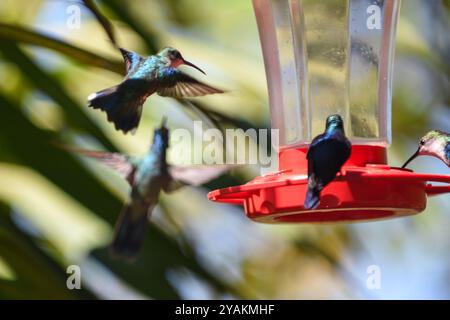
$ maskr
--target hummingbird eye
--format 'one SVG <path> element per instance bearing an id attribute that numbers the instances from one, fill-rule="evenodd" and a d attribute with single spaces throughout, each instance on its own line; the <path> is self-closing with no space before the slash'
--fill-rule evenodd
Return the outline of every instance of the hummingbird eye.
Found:
<path id="1" fill-rule="evenodd" d="M 181 58 L 181 55 L 179 51 L 175 49 L 171 49 L 169 52 L 169 56 L 173 59 L 177 59 Z"/>

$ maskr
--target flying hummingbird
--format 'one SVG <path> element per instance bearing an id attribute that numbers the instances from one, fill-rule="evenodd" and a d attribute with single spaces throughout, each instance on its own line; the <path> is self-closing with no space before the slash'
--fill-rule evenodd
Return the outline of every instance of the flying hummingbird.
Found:
<path id="1" fill-rule="evenodd" d="M 116 130 L 121 130 L 125 133 L 135 130 L 138 126 L 140 121 L 143 105 L 148 96 L 156 92 L 161 96 L 165 96 L 178 98 L 193 97 L 216 93 L 223 93 L 223 91 L 203 83 L 180 71 L 176 68 L 183 64 L 190 66 L 205 74 L 204 71 L 192 63 L 184 59 L 179 51 L 170 47 L 166 47 L 157 54 L 146 57 L 143 57 L 136 53 L 120 48 L 122 54 L 125 62 L 126 72 L 126 77 L 120 84 L 89 95 L 88 100 L 89 106 L 95 109 L 100 109 L 106 112 L 108 121 L 113 122 L 115 126 Z"/>
<path id="2" fill-rule="evenodd" d="M 319 205 L 320 199 L 320 193 L 325 186 L 331 182 L 349 157 L 351 153 L 351 142 L 346 138 L 342 118 L 337 115 L 331 115 L 327 118 L 325 132 L 317 136 L 313 139 L 307 152 L 308 166 L 308 188 L 304 203 L 305 209 L 314 209 Z"/>
<path id="3" fill-rule="evenodd" d="M 450 168 L 450 134 L 442 131 L 434 130 L 429 132 L 421 138 L 417 151 L 405 162 L 402 168 L 405 168 L 412 160 L 418 156 L 423 155 L 428 155 L 436 157 L 443 161 Z"/>
<path id="4" fill-rule="evenodd" d="M 131 187 L 129 198 L 123 208 L 116 224 L 114 237 L 110 248 L 113 255 L 133 260 L 139 250 L 143 242 L 149 218 L 154 208 L 158 203 L 161 190 L 168 192 L 174 191 L 185 185 L 199 186 L 223 174 L 231 169 L 232 165 L 202 166 L 169 166 L 166 161 L 166 151 L 169 146 L 169 132 L 164 120 L 159 129 L 154 130 L 153 142 L 147 154 L 142 158 L 135 158 L 116 153 L 103 152 L 69 148 L 68 149 L 89 157 L 94 158 L 113 169 L 128 181 Z"/>

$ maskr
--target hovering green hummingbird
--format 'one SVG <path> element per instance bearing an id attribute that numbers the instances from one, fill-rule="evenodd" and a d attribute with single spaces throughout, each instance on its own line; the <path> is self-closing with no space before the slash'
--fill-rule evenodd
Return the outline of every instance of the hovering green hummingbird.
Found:
<path id="1" fill-rule="evenodd" d="M 114 237 L 111 246 L 111 251 L 113 255 L 130 259 L 134 258 L 142 245 L 147 227 L 149 217 L 157 204 L 161 190 L 168 192 L 174 191 L 185 185 L 199 186 L 229 171 L 234 166 L 228 165 L 206 166 L 169 166 L 166 161 L 166 151 L 169 146 L 169 132 L 165 119 L 159 128 L 154 130 L 153 142 L 147 154 L 142 158 L 135 158 L 116 153 L 102 152 L 77 149 L 68 149 L 78 153 L 98 160 L 113 169 L 128 181 L 131 187 L 130 196 L 123 208 L 116 224 Z"/>
<path id="2" fill-rule="evenodd" d="M 121 130 L 125 133 L 133 131 L 138 127 L 141 116 L 143 104 L 148 97 L 156 92 L 161 96 L 180 98 L 201 96 L 216 93 L 223 93 L 224 91 L 205 84 L 178 70 L 177 67 L 183 64 L 190 66 L 205 74 L 205 72 L 192 63 L 184 59 L 179 51 L 170 47 L 162 49 L 158 54 L 145 57 L 143 57 L 136 53 L 120 48 L 122 54 L 124 59 L 127 73 L 125 79 L 119 84 L 92 94 L 88 96 L 88 100 L 89 106 L 95 109 L 100 109 L 106 112 L 108 121 L 113 122 L 115 126 L 116 130 Z"/>
<path id="3" fill-rule="evenodd" d="M 417 150 L 404 164 L 401 168 L 405 168 L 412 160 L 418 156 L 423 155 L 427 155 L 436 157 L 443 161 L 450 168 L 450 134 L 442 131 L 436 130 L 432 130 L 425 135 L 421 139 Z"/>
<path id="4" fill-rule="evenodd" d="M 324 187 L 330 183 L 335 177 L 349 157 L 351 153 L 351 142 L 346 138 L 344 130 L 343 121 L 339 114 L 331 115 L 327 118 L 325 132 L 317 136 L 313 139 L 307 152 L 308 166 L 308 188 L 304 203 L 305 209 L 314 209 L 320 204 L 320 193 Z"/>

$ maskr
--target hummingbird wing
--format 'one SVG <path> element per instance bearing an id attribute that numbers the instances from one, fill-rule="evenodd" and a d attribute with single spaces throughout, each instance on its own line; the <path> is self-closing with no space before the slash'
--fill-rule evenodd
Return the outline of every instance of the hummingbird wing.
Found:
<path id="1" fill-rule="evenodd" d="M 185 185 L 198 186 L 202 185 L 224 174 L 234 168 L 238 167 L 240 165 L 195 165 L 191 166 L 172 166 L 168 167 L 169 178 L 167 184 L 162 187 L 165 192 L 171 192 L 176 190 Z"/>
<path id="2" fill-rule="evenodd" d="M 224 93 L 224 91 L 222 90 L 203 83 L 184 73 L 174 68 L 163 68 L 162 72 L 161 83 L 162 83 L 161 87 L 158 91 L 158 95 L 163 96 L 179 98 L 202 96 L 210 94 L 219 93 Z"/>
<path id="3" fill-rule="evenodd" d="M 305 197 L 304 206 L 307 209 L 312 209 L 316 208 L 320 201 L 320 193 L 324 187 L 332 181 L 350 155 L 351 149 L 351 145 L 344 135 L 336 134 L 322 134 L 313 139 L 307 153 L 308 165 L 308 189 Z"/>
<path id="4" fill-rule="evenodd" d="M 120 51 L 123 57 L 125 63 L 126 73 L 128 73 L 138 65 L 142 58 L 140 55 L 134 52 L 121 48 L 119 48 Z"/>
<path id="5" fill-rule="evenodd" d="M 79 154 L 95 159 L 100 162 L 114 170 L 121 176 L 128 181 L 130 185 L 133 185 L 134 179 L 135 166 L 132 162 L 131 158 L 127 156 L 117 153 L 105 152 L 99 151 L 95 151 L 80 149 L 70 149 Z"/>

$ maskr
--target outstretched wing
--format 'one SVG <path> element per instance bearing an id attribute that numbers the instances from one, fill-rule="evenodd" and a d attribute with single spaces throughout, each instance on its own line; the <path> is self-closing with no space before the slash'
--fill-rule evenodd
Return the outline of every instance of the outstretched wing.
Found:
<path id="1" fill-rule="evenodd" d="M 123 57 L 125 64 L 125 70 L 127 74 L 129 71 L 137 66 L 141 60 L 142 59 L 140 55 L 134 52 L 121 48 L 119 48 L 120 51 Z"/>
<path id="2" fill-rule="evenodd" d="M 213 87 L 203 83 L 184 73 L 176 69 L 172 68 L 166 68 L 163 71 L 165 80 L 163 85 L 158 91 L 158 95 L 163 96 L 179 98 L 202 96 L 204 95 L 218 93 L 224 93 L 224 91 L 220 89 Z"/>
<path id="3" fill-rule="evenodd" d="M 131 162 L 129 157 L 118 153 L 103 152 L 99 151 L 95 151 L 80 149 L 70 149 L 70 150 L 82 155 L 95 159 L 114 170 L 121 176 L 125 179 L 132 185 L 133 183 L 135 167 Z"/>
<path id="4" fill-rule="evenodd" d="M 195 165 L 191 166 L 171 166 L 168 168 L 169 176 L 169 184 L 163 187 L 164 191 L 168 192 L 176 190 L 184 185 L 199 186 L 212 180 L 224 174 L 232 169 L 237 167 L 237 165 L 200 165 L 196 166 Z"/>

